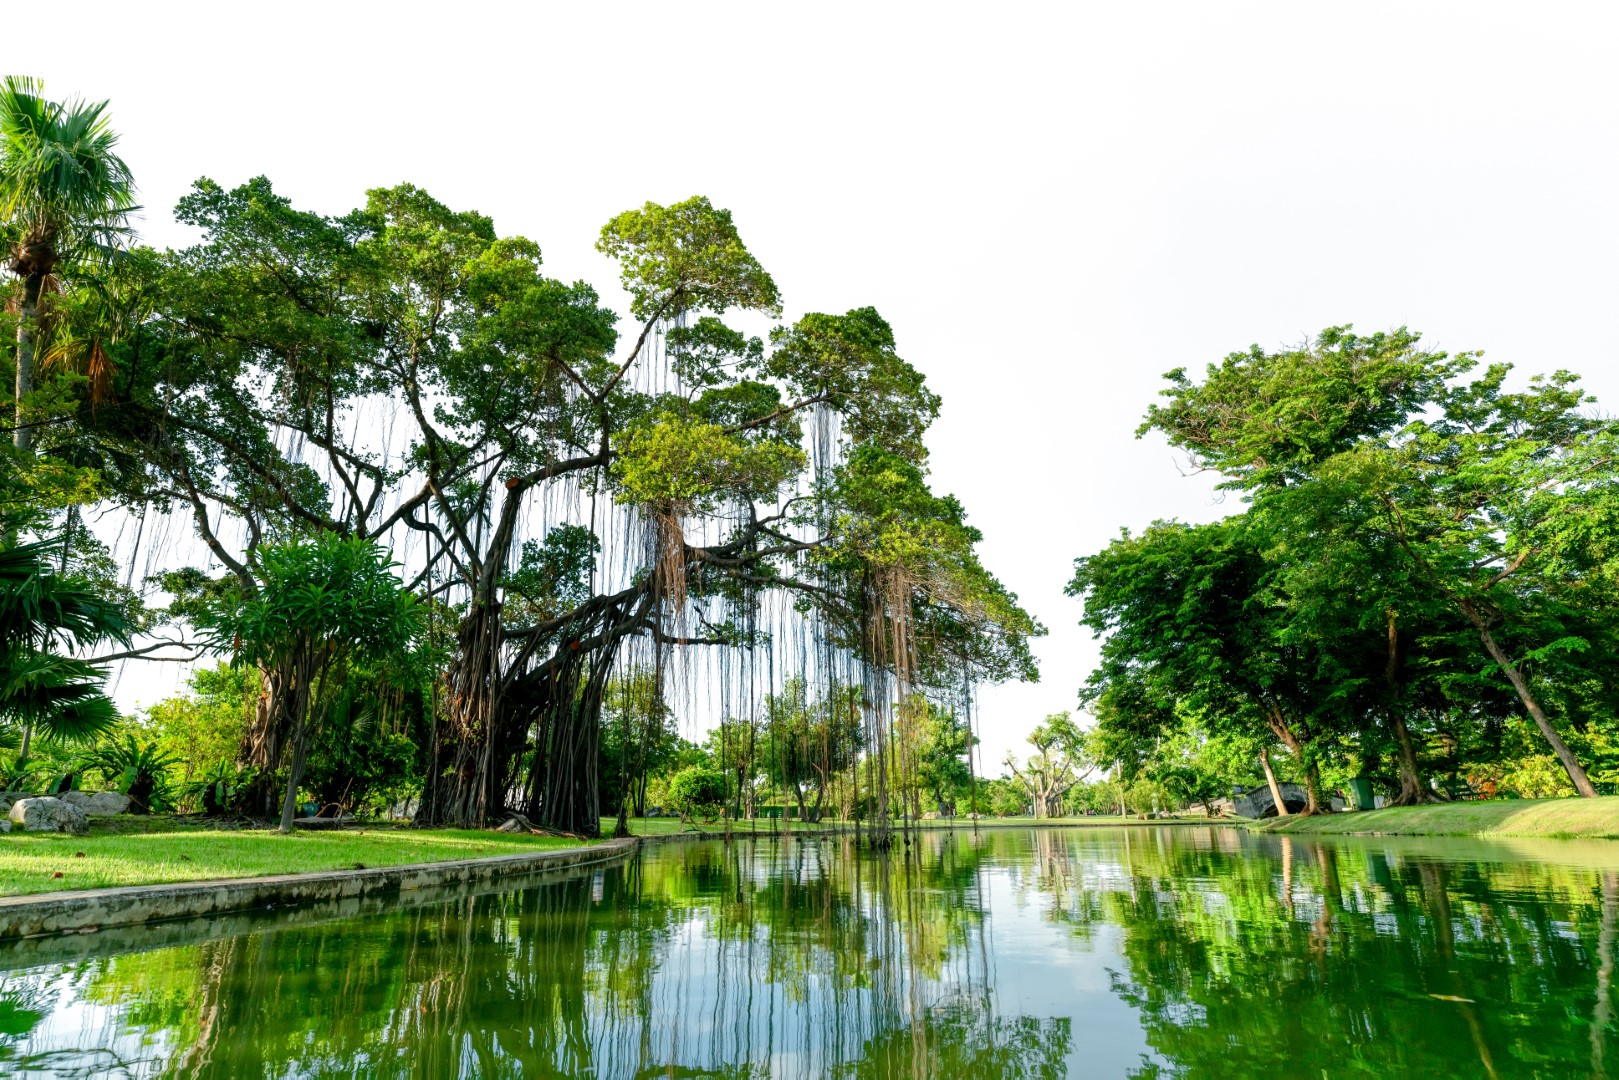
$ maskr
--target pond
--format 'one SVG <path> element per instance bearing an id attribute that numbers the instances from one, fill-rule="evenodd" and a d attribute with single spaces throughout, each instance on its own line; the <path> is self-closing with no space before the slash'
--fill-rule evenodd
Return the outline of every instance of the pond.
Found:
<path id="1" fill-rule="evenodd" d="M 0 950 L 0 1075 L 102 1076 L 1099 1077 L 1619 1076 L 1612 982 L 1619 909 L 1619 843 L 1379 840 L 1297 841 L 1212 826 L 923 832 L 913 847 L 877 857 L 840 838 L 654 844 L 629 861 L 498 893 L 405 903 L 359 915 L 304 912 L 18 943 Z"/>

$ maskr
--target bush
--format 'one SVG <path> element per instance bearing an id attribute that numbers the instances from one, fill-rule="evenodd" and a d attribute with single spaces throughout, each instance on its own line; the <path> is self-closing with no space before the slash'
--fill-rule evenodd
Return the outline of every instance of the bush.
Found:
<path id="1" fill-rule="evenodd" d="M 202 813 L 212 816 L 241 811 L 241 806 L 259 772 L 253 766 L 240 766 L 232 761 L 220 761 L 210 769 L 203 771 L 184 786 L 183 796 L 187 803 L 201 809 Z"/>
<path id="2" fill-rule="evenodd" d="M 187 763 L 187 779 L 221 760 L 234 760 L 239 752 L 252 710 L 260 691 L 258 671 L 250 668 L 233 668 L 221 663 L 215 668 L 198 670 L 187 680 L 191 694 L 165 699 L 147 709 L 141 727 L 154 737 L 159 749 Z"/>
<path id="3" fill-rule="evenodd" d="M 719 816 L 726 799 L 726 778 L 716 771 L 699 766 L 691 766 L 680 771 L 669 780 L 667 794 L 669 806 L 680 814 L 683 819 L 698 818 L 705 821 L 711 821 Z"/>
<path id="4" fill-rule="evenodd" d="M 87 765 L 102 772 L 108 782 L 131 799 L 130 811 L 141 815 L 155 810 L 173 809 L 173 798 L 168 779 L 169 770 L 177 763 L 177 759 L 153 742 L 141 743 L 133 733 L 125 733 L 122 738 L 115 738 L 99 745 L 87 760 Z"/>
<path id="5" fill-rule="evenodd" d="M 1069 797 L 1070 805 L 1078 812 L 1100 815 L 1115 815 L 1119 813 L 1123 788 L 1119 782 L 1114 780 L 1101 780 L 1095 782 L 1076 785 Z"/>
<path id="6" fill-rule="evenodd" d="M 1125 793 L 1125 804 L 1137 816 L 1143 817 L 1156 810 L 1168 810 L 1171 806 L 1171 800 L 1168 793 L 1160 784 L 1143 777 L 1134 781 Z"/>
<path id="7" fill-rule="evenodd" d="M 1027 795 L 1015 782 L 1003 778 L 988 781 L 986 785 L 989 811 L 992 815 L 1004 817 L 1024 816 L 1030 814 L 1030 803 Z"/>

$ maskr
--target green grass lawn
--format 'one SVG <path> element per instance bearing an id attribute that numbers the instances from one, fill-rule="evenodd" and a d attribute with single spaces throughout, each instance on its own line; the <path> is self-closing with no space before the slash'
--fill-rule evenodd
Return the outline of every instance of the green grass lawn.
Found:
<path id="1" fill-rule="evenodd" d="M 1596 838 L 1619 839 L 1619 796 L 1590 799 L 1500 800 L 1481 802 L 1462 802 L 1324 815 L 1307 818 L 1268 819 L 1254 828 L 1290 834 L 1360 834 L 1500 837 Z"/>
<path id="2" fill-rule="evenodd" d="M 269 830 L 225 830 L 174 823 L 171 819 L 155 818 L 143 820 L 96 821 L 89 836 L 14 832 L 0 835 L 0 896 L 77 889 L 312 872 L 354 868 L 357 863 L 375 867 L 446 861 L 580 846 L 582 841 L 570 838 L 518 835 L 472 830 L 424 830 L 387 827 L 284 835 Z"/>

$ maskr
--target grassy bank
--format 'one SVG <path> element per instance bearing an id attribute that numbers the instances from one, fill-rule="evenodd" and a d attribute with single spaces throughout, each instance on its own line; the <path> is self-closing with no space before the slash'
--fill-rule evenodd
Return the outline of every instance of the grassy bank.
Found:
<path id="1" fill-rule="evenodd" d="M 1619 839 L 1619 796 L 1590 799 L 1503 800 L 1484 802 L 1464 802 L 1323 815 L 1307 818 L 1270 819 L 1251 827 L 1266 831 L 1298 835 L 1384 835 Z"/>
<path id="2" fill-rule="evenodd" d="M 80 889 L 313 872 L 446 861 L 580 846 L 581 840 L 468 830 L 427 830 L 391 828 L 284 834 L 261 830 L 221 830 L 155 818 L 144 821 L 97 824 L 89 836 L 14 832 L 0 836 L 0 896 Z"/>

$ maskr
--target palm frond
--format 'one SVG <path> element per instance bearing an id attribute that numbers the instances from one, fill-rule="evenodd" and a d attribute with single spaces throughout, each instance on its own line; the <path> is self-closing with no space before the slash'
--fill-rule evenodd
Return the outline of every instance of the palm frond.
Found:
<path id="1" fill-rule="evenodd" d="M 58 577 L 49 567 L 48 550 L 59 541 L 49 539 L 0 551 L 0 642 L 42 650 L 58 642 L 82 646 L 109 639 L 128 644 L 134 630 L 125 612 L 115 604 L 84 587 Z"/>
<path id="2" fill-rule="evenodd" d="M 102 693 L 103 675 L 84 662 L 47 653 L 12 648 L 0 653 L 0 716 L 15 726 L 33 726 L 43 737 L 75 742 L 96 738 L 116 725 L 119 718 L 115 705 Z"/>
<path id="3" fill-rule="evenodd" d="M 40 80 L 22 76 L 0 78 L 0 216 L 7 224 L 13 248 L 47 252 L 41 260 L 46 270 L 57 260 L 90 264 L 100 262 L 106 249 L 128 236 L 128 217 L 135 209 L 133 176 L 115 149 L 119 139 L 108 118 L 108 102 L 52 101 L 45 98 Z"/>

